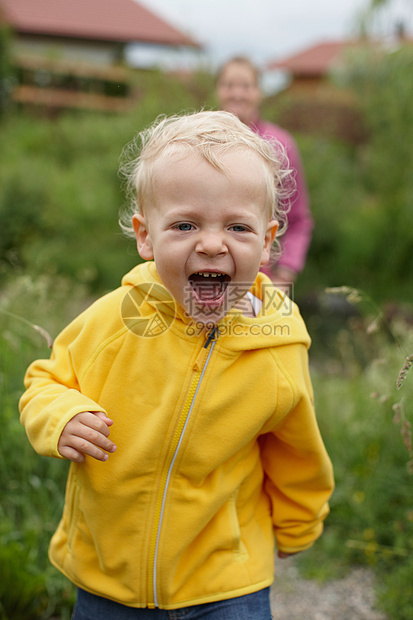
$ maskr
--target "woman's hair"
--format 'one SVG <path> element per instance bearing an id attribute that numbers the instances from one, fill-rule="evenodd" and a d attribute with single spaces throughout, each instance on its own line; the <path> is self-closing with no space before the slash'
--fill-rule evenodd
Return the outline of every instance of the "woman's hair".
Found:
<path id="1" fill-rule="evenodd" d="M 126 236 L 133 237 L 132 216 L 137 213 L 143 213 L 150 207 L 153 200 L 153 180 L 170 158 L 175 155 L 181 156 L 190 153 L 198 154 L 225 175 L 226 171 L 221 156 L 231 150 L 254 154 L 262 161 L 265 178 L 265 208 L 269 219 L 277 219 L 281 229 L 285 229 L 289 200 L 295 188 L 295 183 L 284 148 L 278 141 L 270 142 L 258 136 L 231 113 L 222 111 L 202 111 L 197 113 L 166 117 L 160 117 L 148 128 L 137 135 L 135 139 L 123 149 L 119 172 L 123 180 L 128 203 L 120 218 L 120 225 Z"/>
<path id="2" fill-rule="evenodd" d="M 236 56 L 229 59 L 222 64 L 217 71 L 215 79 L 215 83 L 218 84 L 225 72 L 228 67 L 233 64 L 238 64 L 243 65 L 249 68 L 254 76 L 255 81 L 257 86 L 259 86 L 261 78 L 261 73 L 259 69 L 248 57 L 244 56 Z"/>

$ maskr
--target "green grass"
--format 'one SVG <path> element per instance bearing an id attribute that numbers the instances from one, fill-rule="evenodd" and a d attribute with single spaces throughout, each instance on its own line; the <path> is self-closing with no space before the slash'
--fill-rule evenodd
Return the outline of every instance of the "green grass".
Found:
<path id="1" fill-rule="evenodd" d="M 378 588 L 378 604 L 393 620 L 407 620 L 413 617 L 413 595 L 411 585 L 413 581 L 413 514 L 411 465 L 413 456 L 409 442 L 411 412 L 413 408 L 413 377 L 408 374 L 398 392 L 396 382 L 406 356 L 413 352 L 413 329 L 403 322 L 391 326 L 392 338 L 387 330 L 368 335 L 361 328 L 362 323 L 366 328 L 371 322 L 371 317 L 366 320 L 350 321 L 337 333 L 336 357 L 323 359 L 320 350 L 313 362 L 312 374 L 316 398 L 316 406 L 320 427 L 335 469 L 336 489 L 330 502 L 331 512 L 326 522 L 325 533 L 313 548 L 297 559 L 305 576 L 322 580 L 342 576 L 355 565 L 371 567 L 376 572 Z M 360 344 L 371 353 L 369 361 L 359 354 Z M 401 405 L 403 412 L 402 419 L 397 412 Z M 402 348 L 394 341 L 402 341 Z"/>
<path id="2" fill-rule="evenodd" d="M 355 565 L 371 566 L 377 576 L 379 605 L 395 620 L 408 620 L 412 617 L 413 601 L 408 586 L 413 580 L 413 532 L 412 477 L 407 470 L 409 454 L 401 433 L 401 421 L 396 419 L 394 405 L 403 401 L 406 418 L 411 418 L 413 396 L 413 376 L 408 373 L 399 392 L 396 387 L 397 376 L 407 354 L 413 351 L 413 329 L 404 323 L 394 323 L 391 328 L 394 338 L 390 338 L 385 330 L 370 334 L 365 333 L 372 317 L 359 317 L 343 323 L 340 329 L 329 333 L 334 345 L 325 350 L 317 344 L 318 332 L 313 333 L 314 344 L 311 365 L 319 424 L 335 469 L 336 486 L 324 535 L 312 549 L 298 557 L 299 565 L 305 576 L 322 580 L 343 575 Z M 2 432 L 0 436 L 0 467 L 2 474 L 0 493 L 0 616 L 2 620 L 70 618 L 75 589 L 47 562 L 47 547 L 61 514 L 68 463 L 38 456 L 34 453 L 19 422 L 17 409 L 25 369 L 32 359 L 49 355 L 46 340 L 26 322 L 15 317 L 24 316 L 54 335 L 89 301 L 82 286 L 75 286 L 66 280 L 45 277 L 37 281 L 25 276 L 4 290 L 0 307 L 8 313 L 0 312 L 0 395 L 2 404 Z M 68 285 L 71 292 L 71 303 L 67 304 Z M 402 349 L 393 341 L 402 339 Z M 368 357 L 359 354 L 361 350 L 368 351 Z"/>
<path id="3" fill-rule="evenodd" d="M 0 468 L 1 474 L 0 499 L 0 620 L 26 620 L 45 619 L 57 615 L 63 620 L 69 619 L 73 604 L 74 588 L 49 564 L 47 552 L 49 541 L 61 516 L 68 463 L 38 456 L 30 446 L 18 415 L 18 401 L 23 389 L 24 370 L 33 359 L 48 356 L 50 352 L 43 336 L 28 324 L 28 320 L 45 327 L 53 336 L 86 303 L 75 286 L 61 279 L 41 279 L 37 283 L 27 276 L 16 281 L 3 291 L 0 307 L 0 400 L 2 404 L 2 431 L 0 435 Z M 70 289 L 71 303 L 65 303 Z"/>

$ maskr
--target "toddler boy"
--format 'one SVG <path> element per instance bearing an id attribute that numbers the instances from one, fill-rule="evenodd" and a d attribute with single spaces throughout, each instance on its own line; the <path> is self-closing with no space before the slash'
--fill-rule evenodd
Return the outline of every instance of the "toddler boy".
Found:
<path id="1" fill-rule="evenodd" d="M 123 228 L 136 237 L 139 254 L 146 261 L 124 277 L 121 287 L 94 303 L 57 337 L 50 360 L 38 360 L 29 367 L 25 379 L 26 391 L 21 399 L 21 418 L 32 444 L 40 454 L 71 460 L 63 517 L 51 542 L 50 559 L 79 589 L 74 618 L 188 618 L 270 620 L 269 587 L 272 582 L 274 539 L 281 557 L 309 548 L 320 535 L 333 485 L 331 464 L 320 436 L 314 412 L 307 357 L 309 338 L 297 308 L 258 269 L 268 261 L 282 211 L 283 186 L 289 173 L 277 151 L 227 112 L 203 112 L 160 121 L 142 134 L 140 155 L 127 166 L 132 207 L 123 219 Z"/>

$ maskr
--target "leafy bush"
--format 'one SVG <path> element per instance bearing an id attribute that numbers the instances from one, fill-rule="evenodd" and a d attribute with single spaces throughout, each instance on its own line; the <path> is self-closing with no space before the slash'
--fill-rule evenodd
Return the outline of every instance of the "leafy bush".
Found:
<path id="1" fill-rule="evenodd" d="M 125 144 L 161 113 L 170 114 L 201 107 L 200 99 L 204 94 L 201 77 L 195 76 L 193 86 L 187 86 L 178 80 L 155 73 L 136 76 L 144 94 L 136 108 L 128 114 L 109 116 L 92 113 L 67 113 L 52 121 L 16 113 L 9 117 L 7 124 L 2 126 L 2 147 L 0 155 L 0 228 L 2 232 L 0 243 L 0 272 L 4 276 L 15 273 L 15 269 L 29 271 L 33 274 L 61 274 L 88 285 L 93 292 L 116 287 L 124 273 L 134 266 L 139 260 L 134 244 L 123 239 L 117 222 L 124 200 L 117 174 L 120 154 Z"/>
<path id="2" fill-rule="evenodd" d="M 413 95 L 413 81 L 411 77 L 413 69 L 413 51 L 410 46 L 406 45 L 391 53 L 375 54 L 357 57 L 348 69 L 348 82 L 357 94 L 370 137 L 366 145 L 360 150 L 359 159 L 363 174 L 364 185 L 377 214 L 376 220 L 380 222 L 375 248 L 368 263 L 371 273 L 381 273 L 385 284 L 390 284 L 390 290 L 387 295 L 400 297 L 400 292 L 405 290 L 404 282 L 406 275 L 412 273 L 413 263 L 413 243 L 411 232 L 413 217 L 411 206 L 413 201 L 413 181 L 411 173 L 413 162 L 413 153 L 411 147 L 413 136 L 413 112 L 411 103 Z"/>
<path id="3" fill-rule="evenodd" d="M 66 117 L 56 124 L 43 120 L 15 117 L 3 130 L 4 144 L 1 155 L 0 225 L 5 232 L 0 248 L 4 274 L 12 268 L 30 269 L 33 274 L 58 273 L 72 277 L 76 281 L 88 283 L 93 290 L 116 286 L 124 272 L 137 263 L 136 254 L 122 237 L 117 224 L 117 215 L 123 201 L 117 177 L 118 158 L 123 145 L 134 131 L 130 120 L 119 118 L 115 132 L 106 118 L 84 115 Z"/>
<path id="4" fill-rule="evenodd" d="M 361 116 L 365 130 L 365 140 L 353 142 L 350 130 L 346 139 L 337 140 L 325 127 L 316 135 L 295 134 L 302 156 L 308 183 L 315 226 L 313 237 L 305 270 L 297 283 L 297 291 L 303 296 L 315 290 L 322 291 L 325 286 L 346 284 L 367 290 L 378 301 L 396 299 L 410 302 L 413 270 L 413 239 L 411 233 L 413 222 L 413 176 L 411 172 L 413 165 L 413 109 L 411 103 L 413 96 L 413 52 L 410 45 L 391 53 L 357 53 L 350 59 L 346 72 L 340 72 L 341 84 L 354 92 L 354 108 Z M 286 104 L 283 98 L 271 98 L 266 102 L 265 111 L 268 118 L 277 121 Z M 309 117 L 306 125 L 312 125 Z"/>
<path id="5" fill-rule="evenodd" d="M 0 119 L 9 106 L 10 92 L 12 73 L 10 49 L 11 43 L 11 32 L 8 26 L 2 23 L 2 17 L 0 14 Z"/>

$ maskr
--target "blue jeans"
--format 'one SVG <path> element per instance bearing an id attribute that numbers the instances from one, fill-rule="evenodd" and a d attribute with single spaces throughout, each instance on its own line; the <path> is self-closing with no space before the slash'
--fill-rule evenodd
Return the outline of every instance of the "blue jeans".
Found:
<path id="1" fill-rule="evenodd" d="M 102 598 L 79 589 L 77 600 L 73 615 L 71 620 L 271 620 L 269 593 L 271 589 L 267 588 L 255 593 L 222 601 L 181 608 L 176 610 L 140 609 L 125 606 L 108 599 Z"/>

